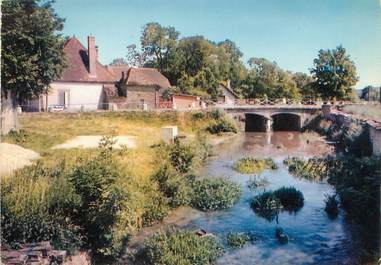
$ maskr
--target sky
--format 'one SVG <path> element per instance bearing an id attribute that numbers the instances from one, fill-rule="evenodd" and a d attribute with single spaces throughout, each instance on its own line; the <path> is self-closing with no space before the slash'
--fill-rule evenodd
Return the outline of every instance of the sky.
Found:
<path id="1" fill-rule="evenodd" d="M 181 33 L 180 37 L 203 35 L 208 39 L 217 42 L 227 39 L 233 40 L 244 54 L 243 60 L 246 62 L 250 57 L 261 57 L 277 62 L 280 67 L 295 72 L 309 72 L 320 49 L 331 49 L 341 44 L 351 56 L 356 65 L 359 78 L 356 88 L 362 88 L 367 85 L 381 86 L 381 0 L 192 0 L 56 0 L 55 8 L 57 13 L 66 20 L 63 35 L 75 36 L 86 46 L 86 37 L 91 34 L 99 47 L 99 57 L 102 64 L 109 64 L 114 58 L 126 56 L 127 51 L 126 46 L 130 44 L 138 44 L 143 26 L 149 22 L 157 22 L 164 26 L 173 26 Z"/>

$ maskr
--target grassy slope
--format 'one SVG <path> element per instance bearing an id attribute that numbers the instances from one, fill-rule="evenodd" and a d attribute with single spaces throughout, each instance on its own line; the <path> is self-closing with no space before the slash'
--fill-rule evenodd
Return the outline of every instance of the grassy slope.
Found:
<path id="1" fill-rule="evenodd" d="M 352 105 L 346 106 L 344 107 L 344 111 L 352 114 L 358 115 L 362 117 L 370 118 L 378 121 L 381 122 L 381 104 L 369 104 L 365 105 Z"/>

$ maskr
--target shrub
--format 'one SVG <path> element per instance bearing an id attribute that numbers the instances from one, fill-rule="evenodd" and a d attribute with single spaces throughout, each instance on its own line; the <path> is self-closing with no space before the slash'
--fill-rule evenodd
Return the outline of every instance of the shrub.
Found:
<path id="1" fill-rule="evenodd" d="M 245 157 L 238 160 L 234 163 L 233 168 L 240 173 L 245 174 L 250 174 L 259 173 L 266 169 L 277 169 L 277 167 L 275 163 L 271 158 L 261 159 L 257 159 L 250 157 Z"/>
<path id="2" fill-rule="evenodd" d="M 288 168 L 289 173 L 297 177 L 309 180 L 320 181 L 327 177 L 328 171 L 328 166 L 329 160 L 325 158 L 312 158 L 305 160 L 295 157 L 287 157 L 283 162 Z"/>
<path id="3" fill-rule="evenodd" d="M 205 119 L 206 117 L 206 115 L 202 112 L 196 112 L 192 113 L 192 119 L 197 120 Z"/>
<path id="4" fill-rule="evenodd" d="M 339 204 L 339 202 L 336 194 L 334 195 L 326 195 L 325 204 L 325 210 L 330 218 L 336 218 L 338 214 L 339 210 L 338 208 Z"/>
<path id="5" fill-rule="evenodd" d="M 303 207 L 304 203 L 304 198 L 302 193 L 298 190 L 293 187 L 283 187 L 274 191 L 274 196 L 277 197 L 284 208 L 285 209 L 289 211 L 296 211 Z"/>
<path id="6" fill-rule="evenodd" d="M 235 248 L 242 248 L 246 243 L 246 242 L 250 240 L 250 236 L 246 233 L 237 233 L 239 232 L 234 233 L 230 232 L 227 237 L 227 241 L 229 246 Z"/>
<path id="7" fill-rule="evenodd" d="M 185 176 L 178 174 L 169 164 L 165 164 L 155 173 L 152 179 L 158 183 L 159 189 L 169 201 L 169 206 L 174 207 L 183 205 L 187 205 L 190 203 L 192 190 L 191 188 L 191 184 Z"/>
<path id="8" fill-rule="evenodd" d="M 269 182 L 266 177 L 254 176 L 248 180 L 248 187 L 250 190 L 254 190 L 260 187 L 264 187 L 268 185 L 269 183 Z"/>
<path id="9" fill-rule="evenodd" d="M 223 248 L 221 244 L 217 242 L 215 238 L 210 236 L 204 237 L 200 237 L 190 232 L 175 231 L 173 232 L 159 233 L 145 241 L 144 245 L 136 254 L 133 259 L 133 264 L 183 264 L 206 265 L 211 264 L 223 253 Z"/>
<path id="10" fill-rule="evenodd" d="M 180 143 L 180 142 L 176 137 L 174 144 L 170 146 L 169 155 L 172 166 L 181 173 L 187 173 L 192 165 L 194 154 L 193 150 L 190 147 Z"/>
<path id="11" fill-rule="evenodd" d="M 195 181 L 193 187 L 194 190 L 192 198 L 192 206 L 199 209 L 203 211 L 208 211 L 219 210 L 228 208 L 232 206 L 237 202 L 239 198 L 241 193 L 241 189 L 239 185 L 231 181 L 225 179 L 217 178 L 207 178 Z"/>
<path id="12" fill-rule="evenodd" d="M 213 134 L 217 134 L 229 132 L 237 133 L 238 130 L 237 129 L 234 123 L 226 118 L 222 118 L 214 121 L 206 127 L 206 129 L 209 133 Z"/>
<path id="13" fill-rule="evenodd" d="M 274 220 L 277 215 L 278 215 L 279 211 L 282 207 L 281 203 L 278 198 L 274 195 L 274 192 L 270 191 L 266 191 L 254 197 L 251 201 L 250 205 L 253 210 L 255 213 L 269 221 L 270 221 Z"/>
<path id="14" fill-rule="evenodd" d="M 213 119 L 216 120 L 220 119 L 224 117 L 225 117 L 225 113 L 220 109 L 212 109 L 211 111 L 207 112 L 208 116 Z"/>
<path id="15" fill-rule="evenodd" d="M 88 161 L 81 161 L 68 176 L 69 181 L 72 184 L 78 200 L 73 216 L 74 222 L 81 227 L 82 232 L 85 239 L 85 245 L 92 250 L 95 256 L 110 256 L 114 254 L 113 243 L 113 233 L 112 229 L 117 219 L 117 214 L 120 209 L 121 202 L 125 197 L 124 192 L 114 183 L 120 172 L 118 166 L 113 160 L 111 156 L 112 146 L 112 142 L 105 139 L 100 143 L 100 153 L 96 158 Z"/>

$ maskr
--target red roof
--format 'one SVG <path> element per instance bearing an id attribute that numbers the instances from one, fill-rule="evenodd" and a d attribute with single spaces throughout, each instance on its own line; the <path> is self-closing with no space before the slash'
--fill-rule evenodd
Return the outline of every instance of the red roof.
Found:
<path id="1" fill-rule="evenodd" d="M 127 81 L 127 85 L 149 86 L 156 86 L 159 88 L 167 88 L 171 87 L 171 86 L 167 78 L 163 75 L 156 69 L 152 68 L 130 68 L 127 75 L 128 77 Z"/>
<path id="2" fill-rule="evenodd" d="M 96 77 L 90 77 L 88 67 L 88 63 L 89 59 L 87 50 L 76 37 L 71 37 L 66 43 L 64 47 L 64 52 L 66 56 L 67 67 L 64 71 L 62 77 L 56 81 L 77 82 L 97 82 L 108 83 L 112 82 L 119 81 L 120 77 L 115 76 L 112 72 L 108 71 L 107 68 L 97 61 L 96 64 Z"/>
<path id="3" fill-rule="evenodd" d="M 127 74 L 128 71 L 130 67 L 127 65 L 110 65 L 106 68 L 112 73 L 119 79 L 123 78 L 122 77 L 123 72 L 124 74 L 124 78 L 126 78 Z"/>

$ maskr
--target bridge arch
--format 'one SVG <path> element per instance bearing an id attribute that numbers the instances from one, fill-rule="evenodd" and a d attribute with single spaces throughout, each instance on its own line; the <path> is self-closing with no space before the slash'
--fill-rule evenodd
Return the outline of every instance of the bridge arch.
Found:
<path id="1" fill-rule="evenodd" d="M 267 116 L 256 113 L 245 113 L 245 131 L 248 132 L 267 132 L 271 130 L 271 119 Z"/>
<path id="2" fill-rule="evenodd" d="M 279 113 L 275 113 L 271 115 L 272 121 L 272 127 L 273 131 L 300 131 L 302 127 L 302 119 L 300 114 L 287 112 L 281 112 Z"/>

